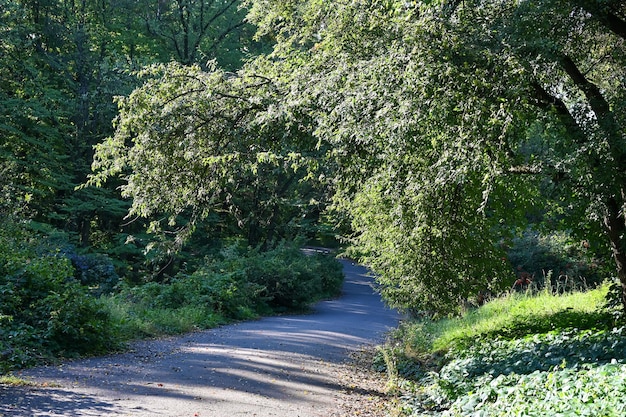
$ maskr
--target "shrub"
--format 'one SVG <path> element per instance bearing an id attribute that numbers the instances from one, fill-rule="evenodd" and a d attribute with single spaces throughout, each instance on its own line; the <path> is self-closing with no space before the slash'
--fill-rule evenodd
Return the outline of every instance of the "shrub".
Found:
<path id="1" fill-rule="evenodd" d="M 99 295 L 112 293 L 119 282 L 120 278 L 116 271 L 112 261 L 108 256 L 101 254 L 78 254 L 73 252 L 65 254 L 72 263 L 74 270 L 74 276 L 81 284 L 90 288 L 91 292 L 95 295 Z"/>
<path id="2" fill-rule="evenodd" d="M 548 285 L 554 290 L 560 292 L 592 288 L 598 285 L 606 279 L 602 262 L 594 257 L 588 246 L 587 242 L 576 241 L 564 232 L 553 232 L 549 234 L 542 234 L 533 230 L 528 230 L 512 240 L 508 253 L 508 258 L 519 279 L 529 278 L 538 289 Z"/>
<path id="3" fill-rule="evenodd" d="M 136 287 L 122 287 L 121 293 L 105 298 L 124 338 L 129 338 L 137 334 L 153 336 L 165 333 L 180 333 L 194 328 L 206 328 L 227 320 L 249 319 L 259 315 L 303 309 L 312 302 L 338 294 L 343 278 L 341 263 L 325 255 L 305 256 L 293 242 L 281 244 L 269 251 L 247 250 L 236 245 L 226 247 L 217 258 L 207 258 L 201 266 L 191 273 L 180 273 L 165 283 L 150 282 Z"/>
<path id="4" fill-rule="evenodd" d="M 192 276 L 203 280 L 207 286 L 221 288 L 214 296 L 222 309 L 232 310 L 233 306 L 244 306 L 262 310 L 272 309 L 278 311 L 299 310 L 316 301 L 337 295 L 343 281 L 343 274 L 341 264 L 328 255 L 319 254 L 307 256 L 298 248 L 298 242 L 282 242 L 270 251 L 246 250 L 236 246 L 229 247 L 222 251 L 220 260 L 208 260 L 206 264 L 197 270 Z"/>
<path id="5" fill-rule="evenodd" d="M 313 302 L 334 295 L 338 294 L 343 278 L 341 267 L 337 261 L 327 256 L 319 255 L 308 256 L 302 253 L 297 246 L 292 243 L 283 242 L 273 250 L 262 253 L 254 253 L 246 259 L 245 270 L 249 281 L 257 284 L 265 288 L 260 294 L 272 308 L 278 310 L 298 310 L 304 308 Z"/>
<path id="6" fill-rule="evenodd" d="M 91 297 L 84 286 L 74 279 L 74 272 L 70 261 L 57 251 L 52 251 L 46 236 L 34 233 L 23 224 L 5 224 L 0 225 L 0 368 L 4 371 L 32 364 L 55 355 L 71 356 L 86 353 L 102 352 L 114 343 L 108 315 L 99 302 Z"/>
<path id="7" fill-rule="evenodd" d="M 179 274 L 167 283 L 158 283 L 152 282 L 133 288 L 127 288 L 120 293 L 119 298 L 128 298 L 135 306 L 134 310 L 138 311 L 157 310 L 176 310 L 181 308 L 194 307 L 209 314 L 217 314 L 229 319 L 244 319 L 253 316 L 248 312 L 258 310 L 260 287 L 245 280 L 245 275 L 240 271 L 233 271 L 215 270 L 215 264 L 208 267 L 201 268 L 192 274 Z"/>

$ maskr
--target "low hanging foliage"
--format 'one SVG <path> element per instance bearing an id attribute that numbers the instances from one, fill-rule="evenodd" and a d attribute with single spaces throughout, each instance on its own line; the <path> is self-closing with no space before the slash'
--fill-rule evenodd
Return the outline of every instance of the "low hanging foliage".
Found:
<path id="1" fill-rule="evenodd" d="M 278 42 L 271 59 L 255 66 L 290 88 L 276 105 L 286 113 L 311 114 L 319 143 L 331 144 L 329 158 L 337 167 L 334 179 L 336 216 L 354 227 L 354 243 L 379 276 L 384 296 L 395 306 L 438 314 L 458 313 L 461 302 L 482 292 L 496 291 L 511 283 L 512 270 L 500 245 L 518 227 L 525 228 L 528 223 L 553 219 L 549 227 L 569 229 L 603 253 L 611 246 L 623 288 L 626 292 L 626 265 L 624 206 L 624 102 L 624 34 L 619 28 L 626 20 L 623 1 L 602 2 L 561 0 L 533 2 L 432 1 L 424 2 L 384 1 L 343 3 L 252 1 L 251 19 L 261 26 L 260 33 L 274 35 Z"/>

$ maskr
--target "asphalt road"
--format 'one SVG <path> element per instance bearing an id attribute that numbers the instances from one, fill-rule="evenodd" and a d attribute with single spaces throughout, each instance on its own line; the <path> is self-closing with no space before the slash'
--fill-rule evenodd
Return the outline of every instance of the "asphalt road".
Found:
<path id="1" fill-rule="evenodd" d="M 346 278 L 342 297 L 317 304 L 312 315 L 274 317 L 232 325 L 175 338 L 137 343 L 129 353 L 69 362 L 60 366 L 36 368 L 24 371 L 22 375 L 44 385 L 36 388 L 0 387 L 0 416 L 151 416 L 224 417 L 247 416 L 267 417 L 272 416 L 307 417 L 333 415 L 346 389 L 337 374 L 350 352 L 381 341 L 387 331 L 397 325 L 400 316 L 394 311 L 387 309 L 373 290 L 372 281 L 365 269 L 348 261 L 342 261 Z"/>

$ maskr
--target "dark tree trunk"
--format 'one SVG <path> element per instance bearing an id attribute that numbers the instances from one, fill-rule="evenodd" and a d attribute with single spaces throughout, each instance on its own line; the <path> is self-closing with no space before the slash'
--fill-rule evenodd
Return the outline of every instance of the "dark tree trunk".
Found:
<path id="1" fill-rule="evenodd" d="M 560 64 L 571 79 L 586 96 L 588 104 L 598 120 L 598 124 L 607 140 L 612 160 L 609 166 L 605 166 L 602 170 L 606 179 L 610 175 L 614 186 L 613 195 L 604 196 L 605 200 L 606 212 L 604 219 L 604 227 L 608 237 L 616 267 L 616 271 L 622 287 L 622 303 L 626 312 L 626 225 L 624 215 L 624 191 L 626 187 L 625 175 L 626 167 L 626 154 L 622 145 L 624 138 L 622 132 L 609 103 L 598 86 L 589 80 L 570 57 L 563 55 L 560 59 Z"/>
<path id="2" fill-rule="evenodd" d="M 603 220 L 603 227 L 609 242 L 616 268 L 616 272 L 622 288 L 622 294 L 621 299 L 624 310 L 626 311 L 626 222 L 624 217 L 626 180 L 626 154 L 622 148 L 623 135 L 609 104 L 599 88 L 585 76 L 570 57 L 562 55 L 558 61 L 561 66 L 575 84 L 585 95 L 590 108 L 596 115 L 599 126 L 606 138 L 609 145 L 612 162 L 606 167 L 606 161 L 601 161 L 596 156 L 588 161 L 591 167 L 605 177 L 611 177 L 614 185 L 612 195 L 603 197 L 606 210 Z M 550 108 L 555 111 L 571 138 L 578 143 L 584 143 L 588 139 L 563 101 L 551 95 L 538 83 L 531 84 L 533 97 L 537 106 L 544 109 Z"/>
<path id="3" fill-rule="evenodd" d="M 622 288 L 621 301 L 625 312 L 626 310 L 626 246 L 624 240 L 626 236 L 626 224 L 621 214 L 624 204 L 619 204 L 613 197 L 607 206 L 607 213 L 604 219 L 604 226 L 610 241 L 613 257 L 616 264 L 616 272 Z"/>

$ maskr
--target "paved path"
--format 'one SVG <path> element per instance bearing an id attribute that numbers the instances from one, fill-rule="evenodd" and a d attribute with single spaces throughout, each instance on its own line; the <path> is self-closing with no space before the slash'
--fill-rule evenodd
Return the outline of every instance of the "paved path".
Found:
<path id="1" fill-rule="evenodd" d="M 129 353 L 76 361 L 56 367 L 37 368 L 26 371 L 22 375 L 49 386 L 40 388 L 14 388 L 0 387 L 0 416 L 186 416 L 190 417 L 281 416 L 298 417 L 329 416 L 335 413 L 346 387 L 337 374 L 349 352 L 380 341 L 386 331 L 397 324 L 400 315 L 384 307 L 372 288 L 372 282 L 365 269 L 343 260 L 346 277 L 343 296 L 338 299 L 319 303 L 311 315 L 274 317 L 232 325 L 165 340 L 141 342 Z"/>

